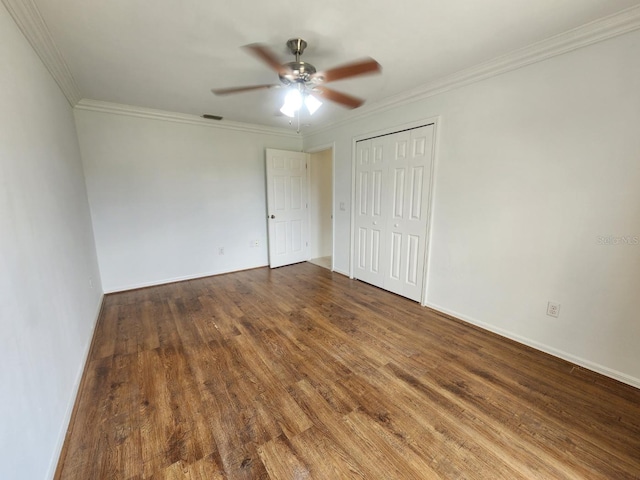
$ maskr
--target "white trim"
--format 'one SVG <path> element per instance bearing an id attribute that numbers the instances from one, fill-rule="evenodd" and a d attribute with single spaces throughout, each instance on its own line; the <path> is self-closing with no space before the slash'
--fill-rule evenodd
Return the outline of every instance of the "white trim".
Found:
<path id="1" fill-rule="evenodd" d="M 517 342 L 565 360 L 590 370 L 634 387 L 640 389 L 640 379 L 631 376 L 566 352 L 497 327 L 432 303 L 429 303 L 425 306 L 433 310 L 463 321 Z"/>
<path id="2" fill-rule="evenodd" d="M 433 124 L 431 162 L 431 173 L 429 191 L 429 197 L 427 213 L 427 221 L 425 237 L 424 267 L 423 278 L 423 283 L 420 304 L 424 306 L 427 301 L 427 293 L 431 255 L 431 241 L 432 231 L 435 193 L 438 145 L 440 126 L 440 116 L 434 118 Z"/>
<path id="3" fill-rule="evenodd" d="M 80 91 L 63 56 L 58 49 L 46 24 L 33 0 L 1 0 L 12 18 L 52 76 L 72 107 L 82 98 Z"/>
<path id="4" fill-rule="evenodd" d="M 511 52 L 488 61 L 435 80 L 419 87 L 363 106 L 347 114 L 345 118 L 316 128 L 312 127 L 304 132 L 305 136 L 317 134 L 374 114 L 424 99 L 467 85 L 563 54 L 633 31 L 640 28 L 640 6 L 635 6 L 612 15 L 594 21 Z"/>
<path id="5" fill-rule="evenodd" d="M 95 332 L 104 302 L 104 294 L 101 294 L 94 317 L 94 320 L 89 340 L 85 346 L 82 358 L 83 358 L 81 366 L 76 374 L 76 378 L 72 390 L 73 394 L 69 401 L 58 437 L 47 473 L 46 478 L 52 480 L 55 474 L 66 438 L 67 433 L 70 426 L 71 419 L 79 391 L 80 386 L 88 360 Z"/>
<path id="6" fill-rule="evenodd" d="M 224 120 L 220 121 L 205 119 L 196 115 L 178 113 L 129 105 L 86 99 L 81 99 L 75 107 L 78 110 L 83 110 L 142 118 L 202 126 L 213 128 L 228 130 L 241 131 L 247 133 L 253 133 L 280 136 L 291 138 L 299 138 L 299 135 L 287 129 L 263 126 L 262 125 L 248 124 Z"/>
<path id="7" fill-rule="evenodd" d="M 259 264 L 261 265 L 249 266 L 238 269 L 227 269 L 217 270 L 190 275 L 169 278 L 155 281 L 132 284 L 105 290 L 105 294 L 109 294 L 156 286 L 179 282 L 190 280 L 203 278 L 237 272 L 256 269 L 258 268 L 269 267 L 269 264 Z"/>
<path id="8" fill-rule="evenodd" d="M 314 147 L 309 150 L 305 150 L 306 153 L 310 153 L 310 154 L 328 150 L 331 149 L 335 148 L 335 142 L 330 142 L 332 143 L 328 143 Z"/>
<path id="9" fill-rule="evenodd" d="M 440 153 L 440 137 L 443 130 L 442 126 L 443 120 L 443 116 L 437 116 L 434 121 L 434 125 L 432 159 L 432 172 L 428 218 L 428 230 L 426 239 L 425 254 L 425 273 L 421 306 L 426 306 L 428 300 L 429 272 L 428 270 L 432 256 L 432 239 L 433 231 L 432 227 L 434 222 L 434 207 L 437 190 L 437 182 L 438 168 L 439 164 L 438 160 Z"/>
<path id="10" fill-rule="evenodd" d="M 336 175 L 335 142 L 333 142 L 331 147 L 332 155 L 332 223 L 332 252 L 331 265 L 331 269 L 333 272 L 335 268 L 336 246 L 335 236 L 336 228 L 336 187 L 335 189 L 336 181 Z"/>
<path id="11" fill-rule="evenodd" d="M 357 137 L 352 137 L 351 148 L 352 157 L 351 160 L 351 196 L 349 234 L 350 243 L 349 248 L 349 279 L 355 279 L 354 273 L 355 253 L 355 228 L 356 216 L 355 212 L 356 198 L 356 175 L 357 153 Z"/>
<path id="12" fill-rule="evenodd" d="M 410 122 L 364 133 L 353 137 L 355 146 L 355 142 L 361 141 L 376 137 L 394 134 L 399 132 L 418 128 L 432 124 L 436 124 L 440 116 L 434 116 L 429 118 Z"/>
<path id="13" fill-rule="evenodd" d="M 305 241 L 306 246 L 305 246 L 307 254 L 306 257 L 306 261 L 312 260 L 310 255 L 311 247 L 310 243 L 311 241 L 311 209 L 310 204 L 311 176 L 311 155 L 303 150 L 303 152 L 306 156 L 305 161 L 306 187 L 306 206 L 307 228 L 307 237 Z"/>

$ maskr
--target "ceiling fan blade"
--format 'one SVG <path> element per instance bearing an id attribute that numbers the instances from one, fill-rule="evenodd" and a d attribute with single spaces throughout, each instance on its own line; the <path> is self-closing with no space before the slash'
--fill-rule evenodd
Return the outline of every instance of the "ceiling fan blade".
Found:
<path id="1" fill-rule="evenodd" d="M 326 99 L 340 104 L 348 108 L 352 109 L 356 108 L 360 106 L 364 103 L 364 100 L 327 88 L 320 86 L 316 86 L 312 91 L 313 94 L 316 94 Z"/>
<path id="2" fill-rule="evenodd" d="M 248 50 L 254 55 L 261 60 L 266 64 L 273 70 L 282 75 L 290 73 L 290 69 L 281 63 L 277 57 L 266 45 L 258 43 L 254 43 L 242 47 Z"/>
<path id="3" fill-rule="evenodd" d="M 342 79 L 366 74 L 379 73 L 381 70 L 381 66 L 378 62 L 371 58 L 368 58 L 353 62 L 321 72 L 316 73 L 311 77 L 314 79 L 318 79 L 325 83 L 331 82 Z"/>
<path id="4" fill-rule="evenodd" d="M 241 93 L 249 91 L 265 89 L 273 88 L 279 86 L 274 84 L 267 84 L 263 85 L 259 85 L 242 87 L 236 87 L 221 89 L 213 89 L 211 90 L 214 94 L 219 96 L 238 93 Z"/>

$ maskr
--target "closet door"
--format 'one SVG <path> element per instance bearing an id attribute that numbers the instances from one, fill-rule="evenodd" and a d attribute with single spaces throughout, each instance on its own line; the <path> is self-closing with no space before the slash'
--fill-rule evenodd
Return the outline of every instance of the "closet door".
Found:
<path id="1" fill-rule="evenodd" d="M 387 222 L 387 251 L 389 267 L 384 280 L 384 288 L 390 291 L 417 301 L 421 300 L 422 295 L 426 256 L 425 255 L 431 179 L 433 125 L 391 135 L 391 152 L 393 156 L 389 163 L 389 179 L 388 183 L 390 210 Z"/>
<path id="2" fill-rule="evenodd" d="M 386 249 L 386 237 L 385 233 L 387 218 L 388 202 L 385 197 L 388 162 L 385 157 L 387 141 L 385 137 L 356 142 L 356 184 L 355 227 L 355 251 L 354 274 L 356 278 L 380 287 L 384 287 L 384 277 L 387 270 L 388 257 L 385 253 Z"/>
<path id="3" fill-rule="evenodd" d="M 413 129 L 358 142 L 356 146 L 356 184 L 355 249 L 354 276 L 361 280 L 417 301 L 421 301 L 424 282 L 427 232 L 432 164 L 433 136 L 433 125 Z"/>

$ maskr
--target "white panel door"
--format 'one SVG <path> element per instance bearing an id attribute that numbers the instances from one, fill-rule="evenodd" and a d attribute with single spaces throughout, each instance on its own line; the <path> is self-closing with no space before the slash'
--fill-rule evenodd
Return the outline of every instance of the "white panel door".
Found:
<path id="1" fill-rule="evenodd" d="M 307 153 L 266 149 L 267 196 L 267 205 L 269 248 L 269 261 L 271 268 L 307 261 L 308 222 L 307 177 L 306 172 L 308 157 Z"/>
<path id="2" fill-rule="evenodd" d="M 387 160 L 386 156 L 387 142 L 384 136 L 356 143 L 356 188 L 355 221 L 355 250 L 354 277 L 383 288 L 387 258 L 385 254 L 386 244 L 386 238 L 385 234 L 387 211 L 387 201 L 385 197 L 386 185 Z"/>
<path id="3" fill-rule="evenodd" d="M 421 301 L 424 281 L 427 231 L 432 165 L 433 135 L 433 125 L 422 127 L 362 141 L 356 142 L 356 182 L 354 272 L 356 278 L 417 301 Z"/>
<path id="4" fill-rule="evenodd" d="M 425 254 L 431 179 L 433 125 L 389 135 L 392 144 L 390 150 L 392 157 L 389 163 L 389 181 L 390 213 L 387 224 L 389 265 L 383 288 L 417 301 L 421 301 L 423 286 L 425 263 Z"/>

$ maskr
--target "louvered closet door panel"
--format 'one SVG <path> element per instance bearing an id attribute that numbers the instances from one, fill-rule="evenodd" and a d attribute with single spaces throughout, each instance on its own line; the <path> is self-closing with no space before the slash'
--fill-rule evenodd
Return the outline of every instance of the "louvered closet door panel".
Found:
<path id="1" fill-rule="evenodd" d="M 354 276 L 359 279 L 371 284 L 382 287 L 384 280 L 384 273 L 387 269 L 386 242 L 385 233 L 388 205 L 385 197 L 386 192 L 387 163 L 385 157 L 387 141 L 382 137 L 377 139 L 365 140 L 356 144 L 356 184 L 355 247 Z"/>
<path id="2" fill-rule="evenodd" d="M 390 135 L 391 144 L 390 153 L 392 157 L 389 162 L 389 196 L 391 200 L 390 214 L 387 221 L 387 236 L 390 246 L 388 251 L 389 267 L 384 279 L 384 288 L 417 301 L 421 301 L 425 268 L 428 204 L 430 195 L 433 125 Z"/>

